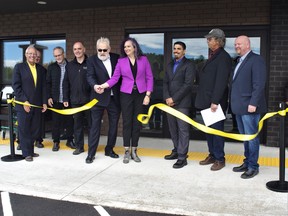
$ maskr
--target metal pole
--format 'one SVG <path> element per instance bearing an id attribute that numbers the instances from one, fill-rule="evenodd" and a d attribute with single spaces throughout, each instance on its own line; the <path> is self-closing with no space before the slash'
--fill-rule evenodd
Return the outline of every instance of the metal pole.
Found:
<path id="1" fill-rule="evenodd" d="M 1 160 L 5 162 L 11 162 L 16 161 L 23 160 L 23 159 L 22 155 L 19 155 L 15 154 L 15 148 L 14 141 L 15 143 L 14 130 L 14 126 L 13 111 L 13 107 L 12 103 L 8 103 L 8 119 L 9 127 L 10 145 L 10 150 L 11 154 L 6 156 L 1 157 Z M 7 101 L 13 99 L 14 95 L 9 93 L 7 95 Z"/>
<path id="2" fill-rule="evenodd" d="M 271 181 L 267 183 L 266 182 L 266 187 L 271 190 L 273 191 L 280 192 L 288 192 L 288 182 L 286 181 L 285 180 L 285 116 L 280 116 L 280 130 L 279 139 L 280 143 L 279 160 L 279 181 Z M 285 110 L 285 103 L 283 102 L 279 104 L 279 106 L 281 110 Z"/>

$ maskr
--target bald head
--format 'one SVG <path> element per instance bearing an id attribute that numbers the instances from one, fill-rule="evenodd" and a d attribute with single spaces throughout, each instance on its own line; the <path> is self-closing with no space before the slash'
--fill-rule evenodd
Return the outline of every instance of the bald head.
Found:
<path id="1" fill-rule="evenodd" d="M 236 53 L 241 56 L 245 55 L 245 54 L 251 50 L 250 45 L 250 40 L 247 36 L 243 35 L 240 36 L 235 39 L 235 41 L 234 45 Z"/>

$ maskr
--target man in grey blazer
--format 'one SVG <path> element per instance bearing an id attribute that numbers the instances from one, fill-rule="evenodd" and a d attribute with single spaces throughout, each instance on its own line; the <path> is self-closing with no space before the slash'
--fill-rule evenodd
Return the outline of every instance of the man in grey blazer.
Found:
<path id="1" fill-rule="evenodd" d="M 266 68 L 264 60 L 261 56 L 252 52 L 250 46 L 250 41 L 248 37 L 243 35 L 236 38 L 235 41 L 235 50 L 240 57 L 239 62 L 236 66 L 231 83 L 231 107 L 232 111 L 236 116 L 237 123 L 239 132 L 242 134 L 255 134 L 258 130 L 258 125 L 261 113 L 265 113 L 267 111 L 265 95 L 266 75 Z M 245 157 L 244 162 L 241 166 L 232 168 L 234 172 L 244 172 L 241 176 L 241 178 L 246 179 L 251 178 L 258 174 L 259 170 L 259 166 L 258 162 L 260 141 L 258 136 L 252 140 L 244 141 L 244 155 Z"/>
<path id="2" fill-rule="evenodd" d="M 175 58 L 168 64 L 163 83 L 163 98 L 167 105 L 189 116 L 190 110 L 192 103 L 192 87 L 196 74 L 196 68 L 194 63 L 189 60 L 185 57 L 186 48 L 186 44 L 180 41 L 174 43 L 173 53 Z M 164 158 L 168 160 L 178 159 L 176 163 L 173 166 L 173 168 L 181 168 L 187 165 L 187 156 L 189 145 L 189 133 L 190 125 L 187 123 L 169 114 L 167 114 L 169 129 L 172 140 L 174 147 L 170 155 L 166 155 Z"/>

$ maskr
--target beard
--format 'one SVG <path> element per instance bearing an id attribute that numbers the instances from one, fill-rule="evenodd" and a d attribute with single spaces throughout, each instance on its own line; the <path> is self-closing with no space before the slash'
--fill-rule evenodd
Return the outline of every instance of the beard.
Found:
<path id="1" fill-rule="evenodd" d="M 102 61 L 104 61 L 108 59 L 109 58 L 109 54 L 102 55 L 98 53 L 98 58 Z"/>

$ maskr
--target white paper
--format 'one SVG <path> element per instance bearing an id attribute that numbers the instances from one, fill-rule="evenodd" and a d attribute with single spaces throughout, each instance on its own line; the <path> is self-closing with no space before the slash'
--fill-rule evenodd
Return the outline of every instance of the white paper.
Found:
<path id="1" fill-rule="evenodd" d="M 205 125 L 208 126 L 209 126 L 219 121 L 226 119 L 225 115 L 224 114 L 220 104 L 219 104 L 217 109 L 216 112 L 212 112 L 211 109 L 212 108 L 208 108 L 201 111 L 201 114 Z"/>

